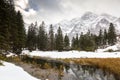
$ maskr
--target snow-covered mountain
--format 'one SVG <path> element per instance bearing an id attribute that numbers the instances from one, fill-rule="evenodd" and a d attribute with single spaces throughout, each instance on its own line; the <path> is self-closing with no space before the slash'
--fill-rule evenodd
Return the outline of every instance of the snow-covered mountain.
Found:
<path id="1" fill-rule="evenodd" d="M 65 20 L 61 21 L 61 22 L 54 25 L 54 26 L 55 33 L 59 26 L 62 28 L 63 34 L 68 34 L 70 38 L 71 38 L 77 34 L 77 32 L 79 36 L 82 32 L 84 34 L 88 32 L 88 29 L 91 33 L 96 34 L 98 34 L 100 29 L 105 30 L 103 29 L 108 29 L 111 22 L 112 23 L 113 23 L 115 27 L 117 35 L 118 34 L 120 34 L 120 18 L 115 17 L 108 14 L 104 14 L 98 15 L 91 12 L 86 12 L 83 16 L 76 18 L 73 19 L 69 21 Z"/>

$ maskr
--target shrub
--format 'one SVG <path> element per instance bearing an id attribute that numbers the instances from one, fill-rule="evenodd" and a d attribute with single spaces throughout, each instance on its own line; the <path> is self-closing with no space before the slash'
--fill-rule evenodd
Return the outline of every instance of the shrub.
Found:
<path id="1" fill-rule="evenodd" d="M 107 50 L 107 51 L 104 52 L 114 52 L 114 50 L 110 49 Z"/>

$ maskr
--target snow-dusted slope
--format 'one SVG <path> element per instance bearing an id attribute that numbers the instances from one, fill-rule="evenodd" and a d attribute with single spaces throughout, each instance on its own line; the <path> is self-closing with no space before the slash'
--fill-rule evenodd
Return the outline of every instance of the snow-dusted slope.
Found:
<path id="1" fill-rule="evenodd" d="M 3 66 L 0 66 L 0 80 L 40 80 L 33 77 L 26 72 L 21 68 L 17 66 L 16 66 L 13 64 L 7 62 L 3 62 Z"/>
<path id="2" fill-rule="evenodd" d="M 117 18 L 113 16 L 106 14 L 104 14 L 98 15 L 91 12 L 86 12 L 84 15 L 78 18 L 75 18 L 69 21 L 65 20 L 64 20 L 59 23 L 54 25 L 54 26 L 55 33 L 59 26 L 62 28 L 64 34 L 66 34 L 66 32 L 69 36 L 71 38 L 77 34 L 77 33 L 80 34 L 81 34 L 82 31 L 84 35 L 86 32 L 87 34 L 88 30 L 92 31 L 90 32 L 94 34 L 98 34 L 98 33 L 101 28 L 102 30 L 107 29 L 109 28 L 109 24 L 112 23 L 115 25 L 117 35 L 118 34 L 120 34 L 120 18 Z"/>

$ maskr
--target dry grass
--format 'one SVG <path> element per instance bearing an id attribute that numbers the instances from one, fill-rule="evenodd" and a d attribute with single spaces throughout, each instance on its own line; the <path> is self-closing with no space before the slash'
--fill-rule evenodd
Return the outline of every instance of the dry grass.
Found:
<path id="1" fill-rule="evenodd" d="M 86 65 L 90 65 L 95 66 L 102 69 L 110 72 L 115 74 L 116 75 L 120 75 L 120 58 L 81 58 L 79 59 L 64 59 L 65 62 L 70 62 L 71 61 L 77 64 Z"/>

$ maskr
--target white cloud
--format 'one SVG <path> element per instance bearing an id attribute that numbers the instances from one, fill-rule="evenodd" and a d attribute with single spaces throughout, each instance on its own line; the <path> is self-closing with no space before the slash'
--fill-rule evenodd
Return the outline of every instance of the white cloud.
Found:
<path id="1" fill-rule="evenodd" d="M 29 8 L 28 0 L 15 0 L 15 6 L 16 4 L 15 8 L 17 12 L 18 10 L 22 13 L 23 17 L 25 23 L 28 24 L 32 23 L 32 21 L 35 22 L 32 20 L 33 19 L 29 17 L 34 16 L 38 13 L 34 10 L 35 9 Z M 28 8 L 27 12 L 25 9 L 27 9 Z"/>
<path id="2" fill-rule="evenodd" d="M 23 9 L 27 8 L 29 4 L 28 5 L 28 0 L 15 0 L 16 7 L 17 6 L 18 6 L 22 8 Z"/>
<path id="3" fill-rule="evenodd" d="M 21 8 L 19 7 L 16 8 L 19 9 L 23 14 L 25 22 L 29 23 L 37 21 L 40 22 L 44 20 L 47 24 L 53 23 L 53 24 L 58 22 L 64 19 L 68 19 L 69 20 L 73 18 L 82 16 L 85 12 L 89 11 L 99 14 L 103 13 L 107 13 L 114 16 L 119 17 L 120 17 L 120 10 L 119 6 L 120 8 L 119 2 L 120 4 L 120 0 L 55 0 L 51 1 L 47 0 L 34 0 L 36 1 L 28 0 L 17 0 L 16 4 L 20 6 L 21 6 Z M 29 8 L 28 11 L 24 11 L 26 10 L 23 10 L 27 8 Z M 33 1 L 32 2 L 32 3 L 29 2 Z"/>

